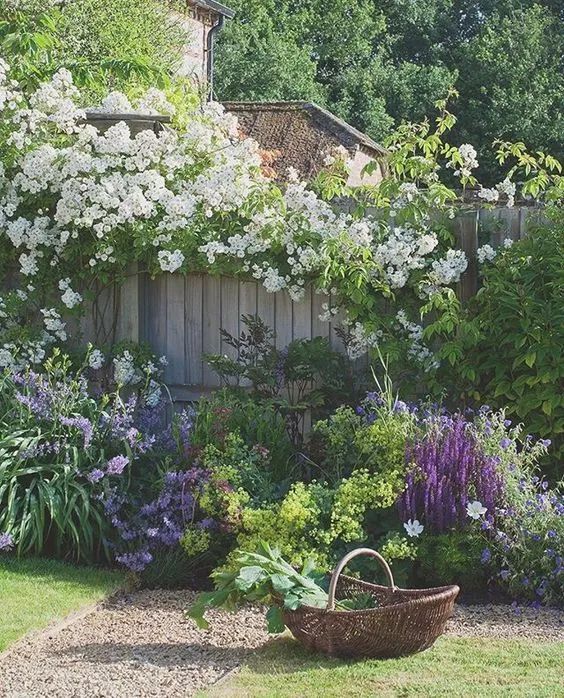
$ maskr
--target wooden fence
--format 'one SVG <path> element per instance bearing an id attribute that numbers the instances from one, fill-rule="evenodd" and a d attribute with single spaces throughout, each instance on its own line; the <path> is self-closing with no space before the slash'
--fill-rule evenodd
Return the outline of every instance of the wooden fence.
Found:
<path id="1" fill-rule="evenodd" d="M 323 305 L 328 299 L 309 290 L 300 303 L 292 302 L 287 292 L 270 294 L 258 283 L 227 277 L 216 277 L 200 274 L 163 274 L 153 280 L 132 268 L 131 274 L 120 288 L 104 289 L 92 313 L 87 313 L 82 326 L 83 338 L 99 345 L 124 339 L 148 343 L 158 355 L 165 355 L 169 361 L 164 375 L 174 399 L 181 402 L 194 400 L 200 395 L 217 387 L 220 381 L 203 360 L 204 353 L 233 355 L 234 350 L 221 337 L 220 328 L 238 336 L 242 328 L 241 314 L 257 314 L 276 332 L 276 345 L 282 347 L 297 338 L 327 337 L 335 348 L 341 348 L 341 343 L 335 331 L 338 321 L 330 323 L 319 320 Z M 459 215 L 453 222 L 458 245 L 468 256 L 469 266 L 459 285 L 458 294 L 466 299 L 476 292 L 479 282 L 476 255 L 476 249 L 487 241 L 495 247 L 506 238 L 517 240 L 525 235 L 533 208 L 516 208 L 476 209 Z"/>

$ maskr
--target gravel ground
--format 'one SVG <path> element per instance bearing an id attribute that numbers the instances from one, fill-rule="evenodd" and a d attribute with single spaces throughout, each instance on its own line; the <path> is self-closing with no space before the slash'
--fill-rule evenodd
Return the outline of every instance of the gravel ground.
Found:
<path id="1" fill-rule="evenodd" d="M 183 610 L 195 596 L 189 591 L 140 591 L 108 602 L 94 612 L 62 629 L 38 634 L 18 643 L 0 658 L 0 697 L 7 698 L 146 698 L 154 696 L 160 698 L 192 696 L 199 689 L 216 681 L 243 661 L 249 652 L 267 639 L 263 615 L 257 609 L 245 609 L 235 614 L 209 612 L 211 627 L 206 631 L 199 631 L 191 620 L 184 620 Z"/>
<path id="2" fill-rule="evenodd" d="M 455 613 L 448 623 L 446 631 L 447 635 L 462 637 L 488 637 L 500 639 L 530 639 L 542 641 L 564 641 L 564 611 L 559 611 L 555 609 L 540 609 L 524 608 L 516 610 L 509 605 L 493 604 L 456 606 Z"/>
<path id="3" fill-rule="evenodd" d="M 111 600 L 93 612 L 19 642 L 0 658 L 0 697 L 5 698 L 159 698 L 191 696 L 204 686 L 212 684 L 241 663 L 252 650 L 267 640 L 263 612 L 249 608 L 234 614 L 210 612 L 211 628 L 207 631 L 198 631 L 192 622 L 184 619 L 182 612 L 195 595 L 188 591 L 141 591 Z M 527 638 L 549 641 L 564 640 L 564 612 L 524 609 L 518 616 L 509 605 L 458 606 L 455 616 L 449 621 L 447 633 L 454 636 L 478 636 L 504 638 Z"/>

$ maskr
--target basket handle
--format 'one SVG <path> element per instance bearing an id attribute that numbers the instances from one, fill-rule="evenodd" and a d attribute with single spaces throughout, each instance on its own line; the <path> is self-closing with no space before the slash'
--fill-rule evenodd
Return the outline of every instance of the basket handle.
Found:
<path id="1" fill-rule="evenodd" d="M 388 584 L 392 593 L 396 588 L 391 570 L 385 559 L 375 550 L 367 548 L 359 548 L 350 552 L 344 556 L 335 569 L 332 575 L 329 587 L 328 596 L 327 610 L 332 612 L 335 608 L 335 597 L 338 580 L 343 570 L 350 561 L 354 558 L 361 555 L 367 555 L 376 558 L 384 570 L 386 575 Z"/>

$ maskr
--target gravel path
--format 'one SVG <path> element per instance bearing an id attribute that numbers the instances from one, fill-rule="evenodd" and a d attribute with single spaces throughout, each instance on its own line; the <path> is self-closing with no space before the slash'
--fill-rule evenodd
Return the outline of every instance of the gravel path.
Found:
<path id="1" fill-rule="evenodd" d="M 209 631 L 198 631 L 192 622 L 184 619 L 182 611 L 195 596 L 190 591 L 140 591 L 108 602 L 93 612 L 19 642 L 0 658 L 0 697 L 5 698 L 146 698 L 190 697 L 204 686 L 212 684 L 244 661 L 251 651 L 265 642 L 264 617 L 260 610 L 249 608 L 234 614 L 210 613 L 211 627 Z M 518 616 L 510 606 L 459 606 L 447 629 L 449 635 L 507 638 L 516 637 L 549 641 L 564 640 L 564 613 L 556 611 L 535 611 L 526 609 Z"/>
<path id="2" fill-rule="evenodd" d="M 249 652 L 267 639 L 263 615 L 255 609 L 245 609 L 235 614 L 209 612 L 211 627 L 206 631 L 199 631 L 191 620 L 184 620 L 183 610 L 195 596 L 189 591 L 142 591 L 133 594 L 121 596 L 81 619 L 57 631 L 38 634 L 18 643 L 0 658 L 0 697 L 5 698 L 181 698 L 194 695 L 197 690 L 216 681 L 243 661 Z"/>

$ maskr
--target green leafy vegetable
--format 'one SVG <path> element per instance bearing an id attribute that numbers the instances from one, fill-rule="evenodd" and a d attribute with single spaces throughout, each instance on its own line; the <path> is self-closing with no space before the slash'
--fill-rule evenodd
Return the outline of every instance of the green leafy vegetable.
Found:
<path id="1" fill-rule="evenodd" d="M 312 563 L 308 561 L 299 572 L 281 557 L 279 550 L 271 548 L 267 543 L 260 543 L 256 553 L 240 552 L 236 559 L 238 567 L 234 572 L 215 571 L 212 576 L 216 587 L 216 591 L 200 593 L 193 605 L 187 610 L 187 616 L 196 621 L 199 628 L 206 629 L 209 625 L 204 616 L 207 609 L 220 607 L 233 611 L 237 606 L 246 601 L 268 604 L 270 607 L 266 615 L 269 633 L 281 633 L 284 629 L 282 607 L 287 610 L 294 610 L 304 605 L 322 608 L 327 606 L 328 596 L 326 591 L 321 585 L 325 575 L 316 572 Z M 337 608 L 341 610 L 372 608 L 376 605 L 375 599 L 369 594 L 359 594 L 353 598 L 338 602 Z"/>

